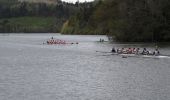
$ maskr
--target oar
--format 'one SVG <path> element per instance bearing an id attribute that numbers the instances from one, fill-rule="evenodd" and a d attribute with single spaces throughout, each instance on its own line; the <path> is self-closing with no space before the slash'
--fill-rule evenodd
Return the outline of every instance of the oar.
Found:
<path id="1" fill-rule="evenodd" d="M 110 52 L 102 51 L 97 51 L 95 52 L 104 53 L 112 53 L 114 52 Z"/>

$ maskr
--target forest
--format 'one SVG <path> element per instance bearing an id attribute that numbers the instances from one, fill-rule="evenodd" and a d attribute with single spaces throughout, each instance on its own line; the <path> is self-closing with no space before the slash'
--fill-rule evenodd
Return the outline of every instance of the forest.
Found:
<path id="1" fill-rule="evenodd" d="M 142 42 L 163 42 L 170 41 L 170 1 L 168 0 L 96 0 L 94 1 L 92 6 L 81 9 L 76 15 L 69 18 L 64 24 L 62 29 L 62 33 L 67 34 L 102 34 L 107 35 L 116 41 L 120 41 L 135 42 L 133 41 Z"/>
<path id="2" fill-rule="evenodd" d="M 78 12 L 78 7 L 75 6 L 77 5 L 70 3 L 62 2 L 59 0 L 57 4 L 51 4 L 40 2 L 36 3 L 26 2 L 20 2 L 16 0 L 0 0 L 0 32 L 3 33 L 21 33 L 19 32 L 26 33 L 41 33 L 56 32 L 60 32 L 64 22 L 71 16 Z"/>

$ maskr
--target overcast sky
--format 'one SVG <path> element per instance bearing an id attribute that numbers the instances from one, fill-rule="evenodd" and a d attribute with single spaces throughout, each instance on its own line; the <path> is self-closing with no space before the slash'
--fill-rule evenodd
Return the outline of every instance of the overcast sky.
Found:
<path id="1" fill-rule="evenodd" d="M 75 3 L 77 1 L 78 1 L 78 0 L 62 0 L 63 1 Z M 80 2 L 90 1 L 94 1 L 92 0 L 80 0 L 79 1 Z"/>

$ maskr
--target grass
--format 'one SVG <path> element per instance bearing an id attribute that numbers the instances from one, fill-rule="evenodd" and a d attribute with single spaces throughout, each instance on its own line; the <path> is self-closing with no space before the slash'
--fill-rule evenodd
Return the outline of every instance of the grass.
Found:
<path id="1" fill-rule="evenodd" d="M 0 23 L 1 23 L 5 20 L 8 20 L 8 23 L 7 24 L 11 27 L 9 28 L 13 31 L 11 32 L 49 32 L 47 31 L 51 32 L 55 32 L 59 30 L 57 26 L 58 26 L 57 19 L 54 17 L 18 17 L 14 18 L 8 18 L 0 19 Z"/>
<path id="2" fill-rule="evenodd" d="M 16 3 L 18 3 L 18 1 L 16 0 L 0 0 L 0 5 L 12 5 Z"/>
<path id="3" fill-rule="evenodd" d="M 8 20 L 11 25 L 16 25 L 29 26 L 33 26 L 31 27 L 38 26 L 44 27 L 49 26 L 55 24 L 55 19 L 57 18 L 53 17 L 19 17 L 15 18 L 10 18 L 5 20 Z M 0 21 L 4 20 L 5 19 L 1 19 Z"/>

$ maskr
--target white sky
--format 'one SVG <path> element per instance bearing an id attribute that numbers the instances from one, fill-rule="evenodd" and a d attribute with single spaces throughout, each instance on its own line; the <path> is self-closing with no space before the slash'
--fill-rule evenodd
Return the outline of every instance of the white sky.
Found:
<path id="1" fill-rule="evenodd" d="M 74 3 L 78 1 L 78 0 L 62 0 L 63 1 Z M 83 2 L 88 1 L 86 2 L 91 1 L 95 1 L 93 0 L 79 0 L 79 1 L 79 2 Z"/>

